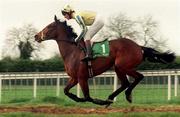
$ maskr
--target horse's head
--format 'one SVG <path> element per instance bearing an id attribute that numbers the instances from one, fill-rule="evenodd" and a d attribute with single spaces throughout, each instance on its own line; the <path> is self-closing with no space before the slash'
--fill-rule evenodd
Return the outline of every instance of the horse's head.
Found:
<path id="1" fill-rule="evenodd" d="M 39 42 L 52 39 L 57 40 L 66 40 L 66 38 L 68 42 L 68 39 L 72 40 L 76 38 L 77 37 L 76 33 L 74 33 L 72 28 L 71 27 L 67 25 L 66 21 L 61 22 L 61 21 L 58 20 L 56 16 L 54 18 L 54 22 L 53 22 L 45 27 L 44 29 L 35 35 L 35 39 L 38 43 Z"/>

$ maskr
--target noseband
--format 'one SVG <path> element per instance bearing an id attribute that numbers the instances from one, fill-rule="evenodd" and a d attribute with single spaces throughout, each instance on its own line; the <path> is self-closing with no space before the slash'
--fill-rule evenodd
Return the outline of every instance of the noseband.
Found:
<path id="1" fill-rule="evenodd" d="M 40 37 L 42 38 L 40 38 L 43 42 L 45 39 L 44 38 L 44 34 L 42 30 L 41 35 Z"/>

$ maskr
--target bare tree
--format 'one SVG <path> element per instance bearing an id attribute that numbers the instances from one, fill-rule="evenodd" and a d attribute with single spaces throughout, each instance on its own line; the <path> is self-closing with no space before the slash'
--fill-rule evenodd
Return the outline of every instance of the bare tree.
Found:
<path id="1" fill-rule="evenodd" d="M 154 48 L 159 49 L 163 47 L 164 46 L 166 46 L 166 40 L 162 35 L 160 32 L 158 22 L 154 20 L 153 20 L 152 16 L 148 15 L 146 16 L 142 17 L 144 18 L 139 18 L 138 21 L 139 28 L 138 31 L 137 36 L 139 40 L 140 40 L 144 47 L 145 46 L 154 47 Z"/>
<path id="2" fill-rule="evenodd" d="M 118 13 L 120 14 L 110 17 L 109 16 L 108 23 L 105 27 L 103 31 L 101 31 L 101 37 L 106 38 L 131 38 L 135 39 L 135 36 L 137 32 L 134 28 L 136 24 L 136 23 L 137 22 L 133 21 L 124 14 L 122 13 Z"/>
<path id="3" fill-rule="evenodd" d="M 109 18 L 108 23 L 105 27 L 100 33 L 100 38 L 128 38 L 133 40 L 139 43 L 143 46 L 148 46 L 153 47 L 159 49 L 165 46 L 166 44 L 166 40 L 162 35 L 159 30 L 158 22 L 154 20 L 153 20 L 152 16 L 149 15 L 142 18 L 140 18 L 137 20 L 132 20 L 122 13 L 120 13 L 117 15 Z"/>
<path id="4" fill-rule="evenodd" d="M 39 48 L 40 45 L 35 42 L 34 39 L 34 35 L 35 35 L 37 31 L 32 24 L 25 24 L 25 25 L 19 28 L 15 28 L 15 27 L 9 30 L 8 30 L 5 42 L 5 44 L 3 52 L 3 56 L 20 57 L 22 59 L 30 59 L 32 57 L 32 53 L 39 50 L 40 46 Z M 34 55 L 36 55 L 35 53 Z"/>

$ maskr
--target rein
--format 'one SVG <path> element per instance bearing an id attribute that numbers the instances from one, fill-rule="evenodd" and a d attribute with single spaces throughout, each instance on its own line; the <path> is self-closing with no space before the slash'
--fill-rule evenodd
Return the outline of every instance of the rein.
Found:
<path id="1" fill-rule="evenodd" d="M 61 39 L 57 41 L 63 41 L 69 43 L 74 44 L 81 50 L 85 53 L 86 51 L 85 47 L 83 47 L 81 43 L 80 42 L 80 41 L 77 42 L 65 39 Z"/>
<path id="2" fill-rule="evenodd" d="M 66 39 L 60 39 L 57 41 L 63 41 L 77 45 L 78 44 L 74 41 Z M 42 30 L 41 35 L 40 37 L 42 38 L 40 38 L 43 42 L 45 40 L 44 35 Z"/>
<path id="3" fill-rule="evenodd" d="M 74 44 L 81 50 L 82 50 L 85 54 L 86 50 L 81 44 L 80 41 L 76 42 L 72 40 L 70 40 L 66 38 L 62 39 L 55 40 L 57 41 L 63 41 L 69 43 Z M 43 41 L 47 39 L 44 38 L 44 34 L 42 30 L 40 38 L 42 42 Z"/>
<path id="4" fill-rule="evenodd" d="M 85 53 L 86 51 L 85 47 L 83 47 L 81 43 L 79 42 L 81 41 L 76 42 L 71 40 L 65 39 L 60 39 L 56 41 L 63 41 L 69 43 L 74 44 L 81 50 Z"/>
<path id="5" fill-rule="evenodd" d="M 77 45 L 78 44 L 74 41 L 69 40 L 65 39 L 60 39 L 56 41 L 62 41 L 66 42 Z"/>

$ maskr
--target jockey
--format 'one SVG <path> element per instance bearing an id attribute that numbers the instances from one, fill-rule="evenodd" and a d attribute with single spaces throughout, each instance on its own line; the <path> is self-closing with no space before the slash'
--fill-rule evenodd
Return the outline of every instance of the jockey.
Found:
<path id="1" fill-rule="evenodd" d="M 82 30 L 80 34 L 76 39 L 76 42 L 84 38 L 85 42 L 86 49 L 87 49 L 85 58 L 82 59 L 82 61 L 92 60 L 93 59 L 92 54 L 91 45 L 91 41 L 90 41 L 93 37 L 104 25 L 104 23 L 103 18 L 98 15 L 94 12 L 90 11 L 86 11 L 76 12 L 75 11 L 70 5 L 65 5 L 61 12 L 62 12 L 63 16 L 67 19 L 69 20 L 71 19 L 75 19 L 76 21 L 80 26 Z M 89 28 L 86 27 L 89 26 Z"/>

